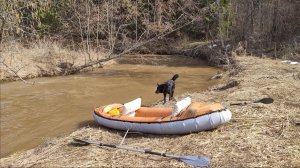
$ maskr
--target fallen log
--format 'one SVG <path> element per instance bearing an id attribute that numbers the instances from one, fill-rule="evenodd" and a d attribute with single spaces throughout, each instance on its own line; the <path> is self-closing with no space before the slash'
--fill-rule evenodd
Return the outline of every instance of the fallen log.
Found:
<path id="1" fill-rule="evenodd" d="M 151 39 L 147 40 L 143 42 L 137 43 L 128 49 L 118 54 L 113 54 L 113 53 L 108 55 L 103 59 L 98 60 L 94 61 L 91 61 L 85 64 L 78 66 L 74 66 L 68 69 L 66 69 L 65 74 L 72 74 L 80 72 L 82 69 L 104 62 L 121 57 L 122 56 L 133 51 L 134 50 L 151 42 L 164 38 L 164 37 L 189 25 L 196 21 L 199 21 L 204 22 L 203 19 L 198 17 L 199 18 L 194 18 L 191 20 L 174 29 L 171 30 L 171 31 L 164 33 L 162 33 Z M 205 7 L 200 10 L 199 11 L 199 16 L 205 16 L 205 14 L 209 12 L 209 7 Z M 178 18 L 178 19 L 182 17 L 182 15 Z"/>
<path id="2" fill-rule="evenodd" d="M 149 43 L 162 38 L 176 31 L 181 29 L 182 28 L 191 24 L 196 20 L 194 19 L 186 23 L 181 26 L 177 27 L 177 28 L 172 30 L 172 31 L 165 33 L 164 33 L 146 41 L 139 43 L 138 43 L 134 45 L 130 48 L 118 54 L 110 54 L 108 55 L 104 58 L 99 60 L 93 61 L 91 61 L 85 64 L 78 66 L 74 67 L 76 66 L 71 67 L 65 71 L 66 73 L 64 74 L 74 74 L 79 72 L 83 69 L 97 64 L 118 58 L 126 54 L 131 52 L 136 49 Z"/>

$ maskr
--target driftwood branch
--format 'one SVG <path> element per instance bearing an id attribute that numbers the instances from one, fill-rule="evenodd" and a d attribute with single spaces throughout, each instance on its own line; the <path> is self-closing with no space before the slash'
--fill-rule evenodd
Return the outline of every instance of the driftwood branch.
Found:
<path id="1" fill-rule="evenodd" d="M 24 66 L 22 67 L 17 70 L 17 71 L 13 69 L 4 62 L 4 60 L 1 60 L 1 62 L 6 68 L 10 70 L 10 72 L 11 72 L 21 79 L 25 84 L 29 84 L 33 85 L 35 83 L 33 82 L 29 82 L 25 80 L 19 75 L 18 76 L 18 71 L 22 69 L 24 67 L 26 66 Z"/>
<path id="2" fill-rule="evenodd" d="M 126 54 L 131 52 L 136 49 L 149 43 L 163 38 L 168 35 L 185 27 L 191 24 L 195 21 L 199 21 L 199 19 L 201 20 L 201 18 L 197 18 L 194 17 L 191 21 L 186 22 L 186 23 L 179 26 L 168 32 L 165 32 L 160 34 L 155 37 L 145 41 L 139 42 L 141 41 L 137 41 L 134 45 L 129 48 L 118 54 L 115 54 L 111 53 L 108 55 L 103 59 L 98 60 L 94 61 L 91 61 L 82 65 L 75 67 L 74 66 L 68 69 L 66 69 L 66 73 L 64 74 L 74 74 L 85 68 L 108 61 L 114 59 L 118 58 Z M 200 8 L 199 12 L 202 16 L 203 15 L 209 11 L 207 7 L 205 7 L 201 9 Z M 175 22 L 175 25 L 177 25 L 177 22 L 185 15 L 183 14 L 180 16 L 179 16 Z M 118 34 L 121 27 L 127 26 L 127 24 L 123 24 L 125 25 L 121 25 L 117 31 L 117 32 L 116 36 Z M 139 40 L 140 40 L 142 36 L 144 33 L 140 36 Z"/>
<path id="3" fill-rule="evenodd" d="M 68 72 L 69 74 L 73 74 L 78 72 L 82 69 L 98 64 L 104 62 L 114 59 L 118 58 L 136 49 L 149 43 L 162 38 L 174 32 L 183 28 L 184 27 L 189 25 L 194 22 L 194 19 L 176 28 L 171 31 L 164 33 L 161 34 L 153 38 L 143 42 L 137 43 L 131 47 L 122 52 L 118 54 L 110 54 L 106 56 L 106 58 L 94 61 L 91 61 L 83 65 L 82 65 L 75 67 L 70 68 Z"/>

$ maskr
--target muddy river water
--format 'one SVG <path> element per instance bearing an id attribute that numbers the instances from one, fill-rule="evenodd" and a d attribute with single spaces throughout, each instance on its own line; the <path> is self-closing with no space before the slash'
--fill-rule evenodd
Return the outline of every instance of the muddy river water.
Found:
<path id="1" fill-rule="evenodd" d="M 43 78 L 28 80 L 36 83 L 33 85 L 27 85 L 20 81 L 1 84 L 1 157 L 5 157 L 14 152 L 20 151 L 32 148 L 51 138 L 66 135 L 83 126 L 93 120 L 92 113 L 95 107 L 112 103 L 124 103 L 138 97 L 142 96 L 142 104 L 150 104 L 162 100 L 163 96 L 155 94 L 156 84 L 163 82 L 171 78 L 175 73 L 179 74 L 176 84 L 175 97 L 186 92 L 190 92 L 201 91 L 218 82 L 218 81 L 208 79 L 217 72 L 216 68 L 206 66 L 196 60 L 189 58 L 180 58 L 174 59 L 174 56 L 166 56 L 164 60 L 161 60 L 156 57 L 150 59 L 135 57 L 139 62 L 129 61 L 125 59 L 118 64 L 107 65 L 103 68 L 81 74 L 61 77 Z"/>

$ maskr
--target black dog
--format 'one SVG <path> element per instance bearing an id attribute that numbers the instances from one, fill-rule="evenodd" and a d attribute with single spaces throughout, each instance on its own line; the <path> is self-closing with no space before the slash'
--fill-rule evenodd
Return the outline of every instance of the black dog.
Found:
<path id="1" fill-rule="evenodd" d="M 166 95 L 169 94 L 169 101 L 173 99 L 174 92 L 175 88 L 175 81 L 179 76 L 180 75 L 176 74 L 172 77 L 173 78 L 169 80 L 162 84 L 157 84 L 157 90 L 155 92 L 156 94 L 161 93 L 165 94 L 164 95 L 164 105 L 166 102 Z"/>

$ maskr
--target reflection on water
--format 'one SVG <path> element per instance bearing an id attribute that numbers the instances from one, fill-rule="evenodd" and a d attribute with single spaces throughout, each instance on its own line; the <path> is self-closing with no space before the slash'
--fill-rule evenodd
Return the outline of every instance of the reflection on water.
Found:
<path id="1" fill-rule="evenodd" d="M 190 67 L 177 65 L 175 66 L 159 66 L 132 64 L 115 64 L 95 71 L 77 75 L 62 77 L 45 78 L 33 79 L 36 85 L 26 85 L 21 82 L 14 82 L 1 84 L 1 158 L 13 152 L 33 148 L 48 139 L 54 137 L 66 135 L 75 130 L 80 126 L 86 125 L 93 122 L 92 113 L 95 107 L 102 105 L 113 103 L 124 103 L 138 97 L 142 96 L 142 104 L 150 104 L 162 100 L 162 95 L 155 94 L 156 84 L 163 82 L 169 79 L 176 73 L 180 76 L 176 82 L 175 96 L 187 92 L 200 91 L 217 82 L 208 80 L 212 75 L 216 73 L 217 69 L 205 66 L 192 66 Z M 178 61 L 180 64 L 185 61 Z"/>

